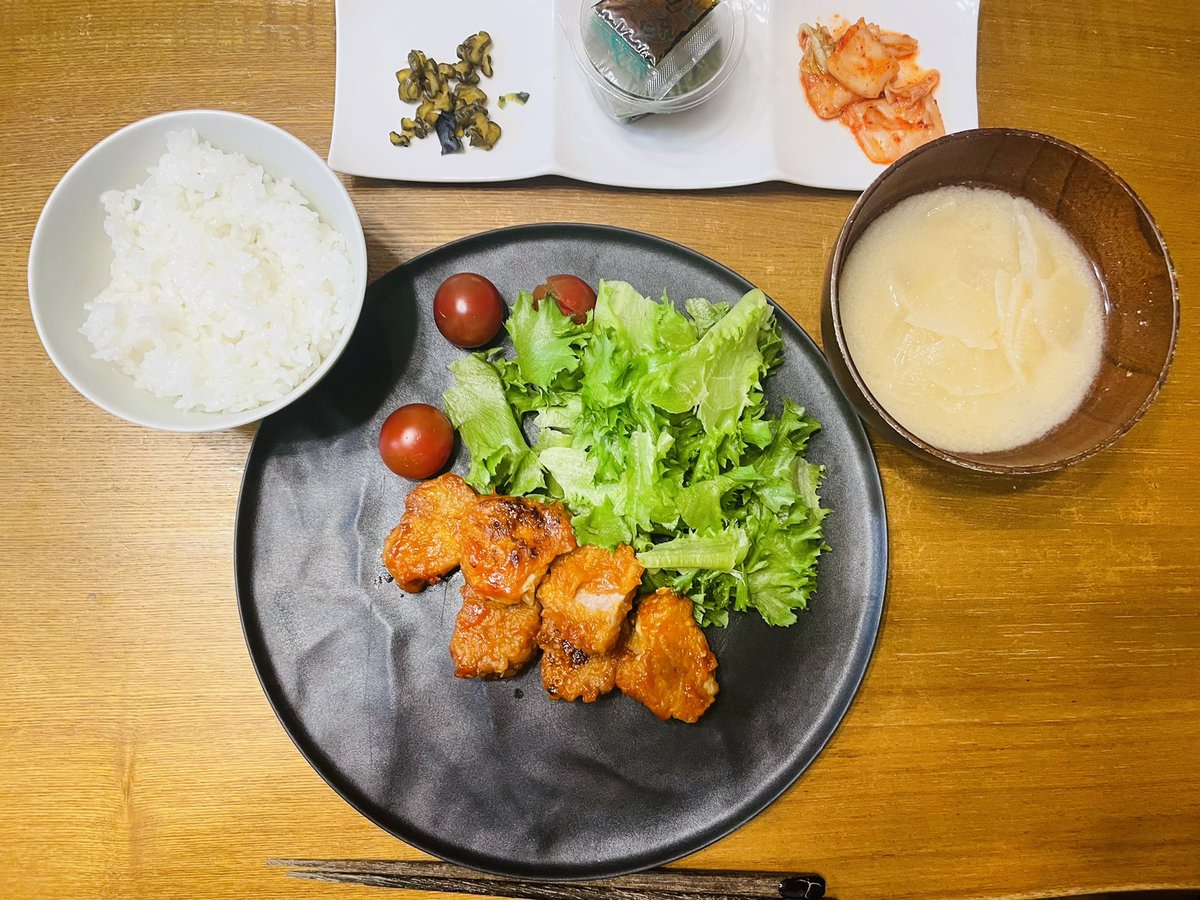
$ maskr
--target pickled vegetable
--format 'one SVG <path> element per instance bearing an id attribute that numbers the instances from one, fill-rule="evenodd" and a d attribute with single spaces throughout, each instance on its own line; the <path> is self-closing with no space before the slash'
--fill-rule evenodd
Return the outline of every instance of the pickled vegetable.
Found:
<path id="1" fill-rule="evenodd" d="M 490 150 L 501 137 L 501 128 L 488 117 L 487 96 L 478 86 L 480 74 L 490 78 L 493 73 L 491 57 L 492 39 L 487 32 L 481 31 L 464 40 L 456 49 L 457 63 L 441 63 L 415 48 L 407 56 L 408 66 L 396 72 L 399 100 L 418 105 L 413 118 L 402 118 L 400 131 L 389 132 L 389 140 L 395 146 L 409 147 L 413 138 L 422 139 L 432 132 L 438 136 L 442 154 L 463 152 L 462 138 L 467 137 L 471 146 Z M 507 96 L 528 98 L 528 94 Z"/>
<path id="2" fill-rule="evenodd" d="M 512 102 L 520 105 L 524 105 L 528 102 L 530 95 L 528 92 L 514 92 L 501 95 L 498 99 L 498 104 L 501 109 L 505 108 L 508 102 Z"/>

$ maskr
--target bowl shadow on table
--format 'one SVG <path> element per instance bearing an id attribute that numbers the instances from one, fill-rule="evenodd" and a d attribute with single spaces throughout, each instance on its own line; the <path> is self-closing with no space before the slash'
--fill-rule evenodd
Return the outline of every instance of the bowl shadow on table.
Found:
<path id="1" fill-rule="evenodd" d="M 1163 414 L 1161 398 L 1129 431 L 1099 453 L 1059 470 L 1038 473 L 1002 474 L 974 471 L 914 454 L 903 445 L 881 433 L 868 422 L 864 422 L 880 466 L 886 493 L 893 496 L 895 481 L 902 481 L 915 496 L 936 500 L 937 516 L 961 525 L 980 526 L 985 519 L 989 526 L 1003 529 L 1028 527 L 1027 511 L 1035 508 L 1039 519 L 1055 518 L 1079 504 L 1102 503 L 1109 484 L 1115 479 L 1127 480 L 1131 473 L 1140 473 L 1146 450 L 1171 446 L 1171 419 Z"/>
<path id="2" fill-rule="evenodd" d="M 402 264 L 406 261 L 396 250 L 394 244 L 389 242 L 385 235 L 377 235 L 371 231 L 364 224 L 364 237 L 367 249 L 368 267 L 368 285 L 372 284 Z"/>
<path id="3" fill-rule="evenodd" d="M 1167 442 L 1163 417 L 1151 414 L 1138 423 L 1134 432 L 1138 437 L 1131 441 L 1127 433 L 1097 454 L 1061 469 L 1043 472 L 1005 474 L 971 470 L 919 456 L 880 432 L 869 423 L 864 423 L 881 463 L 893 470 L 901 470 L 904 478 L 922 490 L 934 495 L 951 495 L 977 499 L 1035 492 L 1054 492 L 1054 486 L 1070 484 L 1071 496 L 1075 496 L 1088 485 L 1102 479 L 1108 472 L 1137 464 L 1121 457 L 1131 457 L 1137 443 L 1160 447 Z"/>
<path id="4" fill-rule="evenodd" d="M 321 381 L 308 395 L 281 413 L 277 418 L 291 420 L 293 413 L 303 419 L 301 427 L 306 439 L 325 440 L 360 428 L 375 417 L 411 358 L 416 334 L 417 301 L 412 283 L 393 273 L 376 280 L 368 289 L 362 313 L 344 353 Z"/>

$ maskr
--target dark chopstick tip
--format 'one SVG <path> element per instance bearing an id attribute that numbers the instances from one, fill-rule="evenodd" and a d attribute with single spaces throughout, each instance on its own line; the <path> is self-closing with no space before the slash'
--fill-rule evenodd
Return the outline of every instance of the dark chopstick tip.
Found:
<path id="1" fill-rule="evenodd" d="M 791 876 L 784 879 L 779 886 L 779 895 L 782 900 L 820 900 L 825 896 L 826 882 L 820 875 L 812 874 Z"/>

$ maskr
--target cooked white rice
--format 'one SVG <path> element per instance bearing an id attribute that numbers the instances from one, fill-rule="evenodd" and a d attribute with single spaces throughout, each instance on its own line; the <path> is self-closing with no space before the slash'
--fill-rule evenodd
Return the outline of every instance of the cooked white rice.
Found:
<path id="1" fill-rule="evenodd" d="M 109 287 L 84 307 L 89 315 L 81 330 L 95 348 L 95 358 L 113 362 L 141 387 L 185 410 L 229 412 L 251 409 L 282 397 L 304 380 L 331 350 L 347 323 L 353 282 L 352 266 L 343 236 L 324 222 L 287 178 L 276 180 L 240 154 L 223 152 L 200 140 L 194 129 L 168 134 L 167 151 L 145 181 L 130 190 L 105 192 L 101 197 L 114 256 Z"/>

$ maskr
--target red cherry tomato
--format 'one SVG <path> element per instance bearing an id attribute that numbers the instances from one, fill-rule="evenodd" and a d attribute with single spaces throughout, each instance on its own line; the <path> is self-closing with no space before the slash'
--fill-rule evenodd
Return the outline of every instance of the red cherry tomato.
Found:
<path id="1" fill-rule="evenodd" d="M 415 480 L 429 477 L 445 466 L 453 449 L 454 431 L 450 421 L 439 409 L 426 404 L 416 403 L 403 406 L 391 413 L 382 425 L 379 438 L 379 450 L 382 460 L 389 469 L 400 476 Z"/>
<path id="2" fill-rule="evenodd" d="M 584 324 L 587 313 L 595 307 L 597 296 L 595 291 L 583 280 L 573 275 L 560 274 L 547 277 L 546 283 L 537 286 L 533 293 L 534 301 L 540 302 L 549 296 L 556 300 L 560 310 L 565 316 L 570 316 L 576 324 Z"/>
<path id="3" fill-rule="evenodd" d="M 499 291 L 488 279 L 473 273 L 460 273 L 448 277 L 437 290 L 434 300 L 434 320 L 440 332 L 452 344 L 465 349 L 480 347 L 493 339 L 500 329 L 504 315 L 504 307 Z"/>

